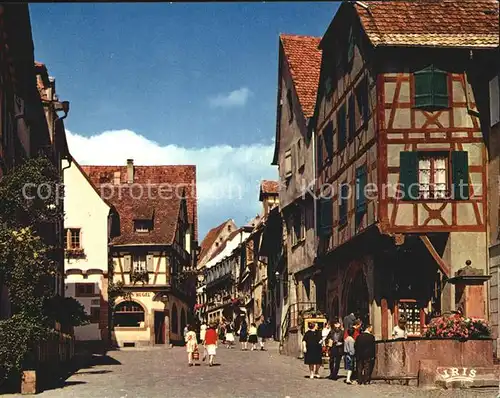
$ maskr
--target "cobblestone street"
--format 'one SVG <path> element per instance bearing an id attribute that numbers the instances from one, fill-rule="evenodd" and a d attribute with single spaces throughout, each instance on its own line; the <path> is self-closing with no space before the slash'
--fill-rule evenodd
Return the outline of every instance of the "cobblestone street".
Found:
<path id="1" fill-rule="evenodd" d="M 88 397 L 112 398 L 131 397 L 205 398 L 218 397 L 288 397 L 293 398 L 331 396 L 340 397 L 455 397 L 497 397 L 497 389 L 441 391 L 425 391 L 412 387 L 389 385 L 380 382 L 368 386 L 346 385 L 342 380 L 332 381 L 327 379 L 311 380 L 307 378 L 307 368 L 299 360 L 278 354 L 276 346 L 265 352 L 242 352 L 237 349 L 219 348 L 216 362 L 221 365 L 210 368 L 206 363 L 200 361 L 201 365 L 189 368 L 184 348 L 176 347 L 172 349 L 155 348 L 143 349 L 132 349 L 110 352 L 108 357 L 94 357 L 94 365 L 78 372 L 68 379 L 63 387 L 43 392 L 40 397 Z M 327 371 L 323 370 L 322 376 L 327 376 Z"/>

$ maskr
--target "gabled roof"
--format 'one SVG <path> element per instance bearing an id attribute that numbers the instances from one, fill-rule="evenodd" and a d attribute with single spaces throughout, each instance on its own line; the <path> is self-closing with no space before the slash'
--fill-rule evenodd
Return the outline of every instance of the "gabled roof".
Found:
<path id="1" fill-rule="evenodd" d="M 453 47 L 460 48 L 491 48 L 499 45 L 499 31 L 498 0 L 420 0 L 418 1 L 375 1 L 355 2 L 355 8 L 359 16 L 363 27 L 369 39 L 374 46 Z"/>
<path id="2" fill-rule="evenodd" d="M 225 221 L 221 224 L 209 230 L 205 237 L 201 243 L 201 247 L 198 261 L 200 262 L 207 254 L 210 248 L 212 247 L 220 233 L 222 232 L 226 225 L 231 219 Z"/>
<path id="3" fill-rule="evenodd" d="M 262 181 L 261 182 L 260 187 L 259 200 L 262 201 L 264 195 L 278 195 L 279 193 L 279 181 L 264 180 Z"/>
<path id="4" fill-rule="evenodd" d="M 177 193 L 181 193 L 179 187 L 186 187 L 185 195 L 189 222 L 193 224 L 194 232 L 194 238 L 197 239 L 197 206 L 196 183 L 196 166 L 192 165 L 141 166 L 134 166 L 134 183 L 130 186 L 135 186 L 137 190 L 142 190 L 143 194 L 138 196 L 144 199 L 134 201 L 142 203 L 142 213 L 145 205 L 155 211 L 155 228 L 157 220 L 164 216 L 158 212 L 160 207 L 165 206 L 165 215 L 170 215 L 175 207 L 178 214 L 179 199 Z M 123 193 L 125 198 L 130 195 L 129 186 L 127 182 L 127 166 L 82 166 L 82 168 L 99 191 L 106 192 L 107 187 L 114 187 L 113 195 L 107 199 L 116 206 L 121 218 L 129 219 L 133 216 L 129 212 L 133 210 L 139 212 L 139 208 L 132 207 L 127 198 L 124 202 L 119 200 L 118 193 Z M 119 172 L 121 188 L 117 185 L 113 186 L 115 172 Z M 148 189 L 152 190 L 151 198 L 159 192 L 161 196 L 160 201 L 148 198 Z M 133 190 L 132 195 L 137 194 Z"/>
<path id="5" fill-rule="evenodd" d="M 170 245 L 173 243 L 178 224 L 181 199 L 175 195 L 167 198 L 167 191 L 159 185 L 148 187 L 151 194 L 145 195 L 141 185 L 124 185 L 115 188 L 114 194 L 112 200 L 118 212 L 120 219 L 120 235 L 112 239 L 112 244 L 117 245 L 151 244 Z M 153 220 L 153 229 L 149 232 L 135 232 L 134 227 L 134 220 L 138 218 L 137 215 L 143 214 L 147 207 Z"/>
<path id="6" fill-rule="evenodd" d="M 321 58 L 322 52 L 318 47 L 321 39 L 317 37 L 286 34 L 281 34 L 280 39 L 292 78 L 293 82 L 304 116 L 308 118 L 313 116 L 316 99 L 319 80 L 321 63 Z"/>

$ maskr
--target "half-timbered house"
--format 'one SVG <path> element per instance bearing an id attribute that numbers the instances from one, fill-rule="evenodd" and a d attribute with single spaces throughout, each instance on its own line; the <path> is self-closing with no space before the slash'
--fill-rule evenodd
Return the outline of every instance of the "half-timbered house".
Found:
<path id="1" fill-rule="evenodd" d="M 419 334 L 431 314 L 460 309 L 468 315 L 485 317 L 487 313 L 485 286 L 455 286 L 452 279 L 458 270 L 474 268 L 480 273 L 487 274 L 487 226 L 486 153 L 479 116 L 468 71 L 473 54 L 498 46 L 498 2 L 492 1 L 460 2 L 444 1 L 379 1 L 342 3 L 320 44 L 323 54 L 315 117 L 315 134 L 317 138 L 317 191 L 319 207 L 318 232 L 320 237 L 318 258 L 323 278 L 328 279 L 325 299 L 330 317 L 355 312 L 373 324 L 377 338 L 388 338 L 399 315 L 407 318 L 410 333 Z"/>
<path id="2" fill-rule="evenodd" d="M 122 282 L 130 297 L 117 299 L 113 314 L 114 337 L 120 346 L 132 346 L 183 342 L 183 330 L 188 321 L 195 302 L 195 274 L 197 246 L 196 237 L 197 226 L 195 166 L 135 166 L 130 158 L 125 166 L 83 166 L 86 172 L 103 197 L 114 206 L 118 214 L 119 235 L 112 239 L 110 245 L 111 261 L 110 278 L 113 283 Z"/>
<path id="3" fill-rule="evenodd" d="M 315 206 L 311 188 L 315 177 L 314 154 L 314 140 L 310 128 L 316 99 L 321 61 L 320 38 L 287 34 L 280 34 L 279 42 L 276 136 L 275 151 L 272 165 L 278 165 L 279 173 L 279 204 L 283 217 L 285 237 L 286 262 L 279 262 L 283 267 L 275 271 L 279 273 L 278 283 L 284 290 L 277 303 L 280 319 L 275 321 L 280 325 L 291 312 L 297 314 L 298 310 L 315 304 L 315 285 L 310 270 L 316 255 Z M 291 352 L 299 353 L 301 337 L 295 325 L 285 344 L 291 343 Z"/>

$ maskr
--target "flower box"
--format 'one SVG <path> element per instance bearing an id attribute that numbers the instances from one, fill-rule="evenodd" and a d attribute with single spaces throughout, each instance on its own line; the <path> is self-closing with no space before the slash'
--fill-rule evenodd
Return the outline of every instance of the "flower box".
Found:
<path id="1" fill-rule="evenodd" d="M 67 258 L 83 258 L 85 257 L 85 253 L 83 249 L 84 248 L 75 248 L 71 249 L 67 249 L 65 250 L 65 254 Z"/>

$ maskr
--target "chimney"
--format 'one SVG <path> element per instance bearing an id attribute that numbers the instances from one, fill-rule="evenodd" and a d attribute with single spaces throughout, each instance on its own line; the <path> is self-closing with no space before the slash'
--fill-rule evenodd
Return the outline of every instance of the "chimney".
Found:
<path id="1" fill-rule="evenodd" d="M 134 181 L 134 170 L 133 159 L 127 159 L 127 183 L 132 184 Z"/>

